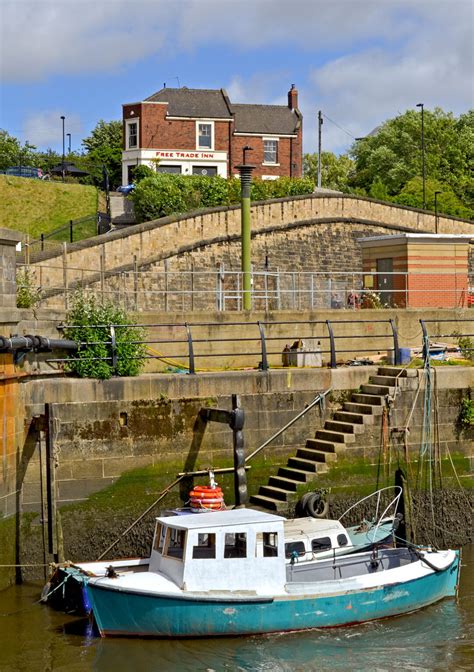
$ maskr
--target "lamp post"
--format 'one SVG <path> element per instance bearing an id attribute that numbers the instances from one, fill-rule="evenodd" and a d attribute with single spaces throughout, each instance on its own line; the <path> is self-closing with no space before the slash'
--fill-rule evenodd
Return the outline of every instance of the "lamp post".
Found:
<path id="1" fill-rule="evenodd" d="M 323 122 L 322 113 L 321 109 L 318 113 L 318 164 L 317 181 L 317 185 L 320 189 L 322 185 L 321 182 L 321 171 L 322 137 L 322 126 Z"/>
<path id="2" fill-rule="evenodd" d="M 426 184 L 425 157 L 425 153 L 424 130 L 424 103 L 419 103 L 415 106 L 421 108 L 421 140 L 422 162 L 422 168 L 423 202 L 423 209 L 426 209 Z"/>
<path id="3" fill-rule="evenodd" d="M 254 149 L 246 145 L 243 149 L 243 163 L 235 167 L 239 171 L 241 183 L 241 264 L 243 279 L 243 306 L 244 310 L 251 310 L 252 306 L 251 285 L 251 248 L 250 201 L 251 178 L 252 172 L 256 165 L 246 164 L 246 153 Z"/>
<path id="4" fill-rule="evenodd" d="M 71 152 L 71 133 L 67 133 L 66 135 L 68 138 L 68 154 L 72 153 Z"/>
<path id="5" fill-rule="evenodd" d="M 438 214 L 438 207 L 437 200 L 438 194 L 439 194 L 443 193 L 440 191 L 435 191 L 434 194 L 434 198 L 435 218 L 435 233 L 438 234 L 438 227 L 439 223 Z"/>
<path id="6" fill-rule="evenodd" d="M 61 114 L 62 126 L 62 180 L 64 183 L 65 179 L 65 116 Z"/>

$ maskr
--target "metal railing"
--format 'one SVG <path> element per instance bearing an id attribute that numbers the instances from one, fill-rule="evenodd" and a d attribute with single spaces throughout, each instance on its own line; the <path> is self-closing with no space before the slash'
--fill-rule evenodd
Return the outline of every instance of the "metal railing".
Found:
<path id="1" fill-rule="evenodd" d="M 285 366 L 314 368 L 324 366 L 334 368 L 343 363 L 358 364 L 371 362 L 370 357 L 377 353 L 376 360 L 387 359 L 390 364 L 400 365 L 402 352 L 396 321 L 390 318 L 385 320 L 250 321 L 220 322 L 184 322 L 118 325 L 91 325 L 95 329 L 105 330 L 109 337 L 105 344 L 109 350 L 107 356 L 95 359 L 110 362 L 116 374 L 120 356 L 117 336 L 124 327 L 140 330 L 140 338 L 132 343 L 146 345 L 145 360 L 156 360 L 160 362 L 160 370 L 193 374 L 203 371 L 208 371 L 253 368 L 264 372 Z M 419 345 L 410 347 L 413 355 L 426 358 L 451 350 L 455 355 L 474 350 L 470 340 L 473 336 L 474 314 L 472 319 L 461 318 L 450 320 L 420 320 Z M 454 327 L 441 333 L 429 333 L 429 324 L 450 324 Z M 0 338 L 0 350 L 9 350 L 11 339 Z M 68 324 L 68 335 L 83 327 Z M 52 363 L 65 363 L 64 357 L 45 360 Z M 432 339 L 447 338 L 449 343 L 438 344 Z M 80 352 L 85 343 L 72 340 L 68 343 L 76 343 Z M 430 353 L 425 346 L 426 342 L 430 344 Z M 209 362 L 216 362 L 217 366 L 210 366 Z M 59 325 L 60 332 L 67 327 Z M 61 341 L 54 341 L 58 348 Z"/>
<path id="2" fill-rule="evenodd" d="M 221 268 L 215 271 L 201 270 L 169 270 L 167 262 L 162 270 L 145 271 L 140 269 L 135 257 L 130 269 L 119 271 L 106 269 L 106 259 L 101 257 L 97 268 L 79 268 L 68 264 L 66 253 L 61 259 L 47 260 L 30 267 L 30 275 L 34 276 L 36 285 L 41 291 L 42 300 L 48 307 L 67 308 L 72 294 L 78 287 L 100 298 L 118 302 L 130 311 L 190 312 L 215 310 L 220 312 L 239 311 L 243 309 L 243 293 L 242 272 Z M 253 309 L 259 311 L 337 309 L 355 310 L 368 309 L 429 307 L 434 308 L 460 308 L 474 306 L 474 277 L 460 274 L 447 274 L 443 276 L 443 286 L 439 287 L 439 275 L 429 274 L 341 272 L 300 272 L 253 270 L 251 280 Z"/>

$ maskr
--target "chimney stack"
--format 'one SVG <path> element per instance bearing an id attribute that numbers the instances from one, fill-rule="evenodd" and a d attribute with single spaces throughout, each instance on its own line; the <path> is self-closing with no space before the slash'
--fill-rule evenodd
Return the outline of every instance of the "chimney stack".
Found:
<path id="1" fill-rule="evenodd" d="M 288 93 L 288 106 L 290 110 L 294 110 L 298 108 L 298 92 L 293 83 L 290 90 Z"/>

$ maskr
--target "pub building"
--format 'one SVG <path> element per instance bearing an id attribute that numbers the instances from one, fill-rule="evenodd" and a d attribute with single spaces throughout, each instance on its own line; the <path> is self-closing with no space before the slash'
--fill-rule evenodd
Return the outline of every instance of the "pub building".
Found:
<path id="1" fill-rule="evenodd" d="M 122 184 L 130 184 L 132 180 L 132 169 L 138 165 L 148 165 L 158 172 L 188 175 L 218 175 L 225 177 L 238 174 L 234 166 L 242 162 L 243 147 L 251 147 L 252 151 L 247 152 L 247 161 L 255 165 L 254 176 L 264 179 L 276 179 L 281 176 L 298 177 L 302 176 L 302 115 L 298 108 L 298 92 L 293 84 L 288 94 L 288 105 L 235 104 L 231 102 L 225 90 L 177 88 L 164 88 L 142 101 L 123 105 L 124 146 L 122 158 Z"/>

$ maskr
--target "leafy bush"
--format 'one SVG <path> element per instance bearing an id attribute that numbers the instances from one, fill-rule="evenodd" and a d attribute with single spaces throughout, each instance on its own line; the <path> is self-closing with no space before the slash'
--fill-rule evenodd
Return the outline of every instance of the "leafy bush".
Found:
<path id="1" fill-rule="evenodd" d="M 71 356 L 67 365 L 67 369 L 79 376 L 103 379 L 107 379 L 114 375 L 123 376 L 133 376 L 139 374 L 144 365 L 146 345 L 136 342 L 144 340 L 145 332 L 141 327 L 134 327 L 135 322 L 131 320 L 123 309 L 110 302 L 106 303 L 99 303 L 95 297 L 86 297 L 82 292 L 78 292 L 74 297 L 72 306 L 66 317 L 66 327 L 64 331 L 64 337 L 81 343 L 80 347 L 76 354 Z M 115 329 L 117 364 L 114 371 L 112 359 L 111 333 L 110 328 L 112 324 Z"/>
<path id="2" fill-rule="evenodd" d="M 135 210 L 138 221 L 143 222 L 173 214 L 179 214 L 191 211 L 198 208 L 209 208 L 236 204 L 240 202 L 240 180 L 233 177 L 227 179 L 217 176 L 212 177 L 200 176 L 187 176 L 168 174 L 152 174 L 148 174 L 140 180 L 131 196 L 134 202 Z M 313 179 L 305 178 L 282 178 L 272 181 L 265 181 L 257 178 L 252 181 L 251 197 L 253 201 L 307 194 L 312 193 L 314 189 Z"/>
<path id="3" fill-rule="evenodd" d="M 474 343 L 472 339 L 468 336 L 458 336 L 457 341 L 460 350 L 463 357 L 467 360 L 474 360 Z"/>
<path id="4" fill-rule="evenodd" d="M 41 297 L 41 290 L 36 285 L 36 281 L 34 273 L 29 268 L 25 267 L 17 272 L 16 279 L 17 290 L 16 291 L 16 304 L 18 308 L 32 308 L 37 304 Z"/>
<path id="5" fill-rule="evenodd" d="M 145 164 L 141 164 L 132 169 L 132 178 L 134 183 L 137 184 L 144 179 L 148 177 L 154 177 L 155 172 L 152 168 Z"/>
<path id="6" fill-rule="evenodd" d="M 464 398 L 461 403 L 459 418 L 460 424 L 464 427 L 470 427 L 474 426 L 474 402 L 472 399 Z"/>

